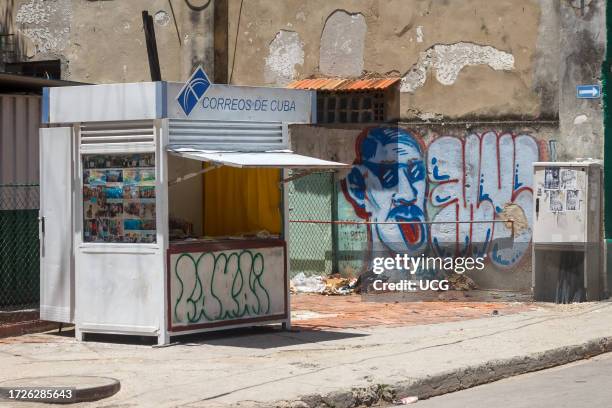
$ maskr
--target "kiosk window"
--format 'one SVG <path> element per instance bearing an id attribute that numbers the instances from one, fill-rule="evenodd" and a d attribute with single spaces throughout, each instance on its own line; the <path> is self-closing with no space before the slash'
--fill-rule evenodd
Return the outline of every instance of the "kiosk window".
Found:
<path id="1" fill-rule="evenodd" d="M 155 168 L 155 156 L 152 152 L 143 154 L 107 154 L 83 155 L 83 242 L 138 243 L 156 243 Z"/>

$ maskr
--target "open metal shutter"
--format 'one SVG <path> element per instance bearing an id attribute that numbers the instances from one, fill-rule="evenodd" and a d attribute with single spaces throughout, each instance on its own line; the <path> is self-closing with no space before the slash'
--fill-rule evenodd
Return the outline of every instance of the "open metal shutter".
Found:
<path id="1" fill-rule="evenodd" d="M 287 126 L 278 122 L 250 122 L 202 121 L 171 119 L 168 126 L 169 130 L 169 144 L 172 148 L 185 147 L 194 147 L 204 150 L 247 151 L 251 152 L 258 151 L 283 150 L 289 148 Z"/>
<path id="2" fill-rule="evenodd" d="M 194 149 L 184 148 L 178 148 L 175 150 L 169 150 L 173 154 L 182 157 L 200 161 L 241 168 L 289 168 L 312 169 L 320 169 L 343 168 L 348 166 L 346 164 L 324 160 L 307 156 L 295 154 L 289 151 L 261 152 L 222 152 L 200 151 Z"/>
<path id="3" fill-rule="evenodd" d="M 82 153 L 95 152 L 143 152 L 155 150 L 155 126 L 153 121 L 123 121 L 119 122 L 92 122 L 82 123 L 79 128 L 80 132 L 80 149 Z"/>

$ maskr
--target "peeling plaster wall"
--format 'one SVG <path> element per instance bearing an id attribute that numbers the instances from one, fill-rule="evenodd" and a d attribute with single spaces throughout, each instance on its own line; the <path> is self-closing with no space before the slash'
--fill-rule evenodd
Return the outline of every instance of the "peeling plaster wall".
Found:
<path id="1" fill-rule="evenodd" d="M 560 131 L 559 144 L 559 161 L 580 157 L 603 158 L 603 148 L 604 140 L 602 99 L 576 99 L 576 85 L 600 83 L 601 67 L 605 51 L 605 2 L 601 0 L 586 0 L 582 3 L 578 1 L 560 1 L 560 37 L 559 106 Z"/>
<path id="2" fill-rule="evenodd" d="M 486 65 L 497 71 L 510 71 L 514 69 L 514 58 L 512 54 L 487 46 L 462 42 L 456 44 L 444 45 L 435 45 L 431 48 L 421 53 L 418 61 L 401 80 L 400 91 L 413 93 L 425 84 L 430 70 L 435 71 L 435 79 L 441 84 L 451 86 L 457 81 L 460 71 L 467 66 Z"/>
<path id="3" fill-rule="evenodd" d="M 267 83 L 283 86 L 288 84 L 296 78 L 296 71 L 295 66 L 304 64 L 304 55 L 303 46 L 298 33 L 292 31 L 280 30 L 270 44 L 268 55 L 265 60 L 265 78 Z"/>
<path id="4" fill-rule="evenodd" d="M 321 76 L 370 74 L 401 77 L 400 108 L 401 128 L 408 130 L 424 151 L 429 191 L 425 213 L 428 219 L 481 216 L 505 221 L 511 218 L 516 221 L 516 235 L 531 239 L 532 218 L 531 161 L 548 160 L 555 154 L 558 160 L 570 160 L 580 157 L 602 157 L 603 136 L 600 100 L 576 100 L 576 85 L 598 83 L 605 46 L 604 0 L 463 0 L 459 1 L 439 0 L 339 0 L 332 2 L 322 0 L 245 3 L 240 16 L 242 23 L 237 25 L 240 0 L 230 0 L 229 43 L 237 45 L 232 75 L 233 83 L 251 85 L 265 84 L 264 57 L 280 29 L 296 32 L 303 43 L 304 63 L 295 66 L 295 79 Z M 298 153 L 350 164 L 356 159 L 357 139 L 365 131 L 360 125 L 291 126 L 292 149 Z M 473 278 L 483 288 L 529 289 L 532 283 L 529 251 L 495 258 L 484 273 Z M 328 55 L 344 58 L 342 36 L 347 28 L 350 16 L 363 16 L 365 31 L 362 58 L 356 53 L 350 55 L 346 72 L 337 71 Z M 336 243 L 340 250 L 362 251 L 369 236 L 365 226 L 348 231 L 339 230 Z M 465 197 L 465 191 L 475 189 L 478 182 L 457 189 L 467 170 L 477 167 L 487 174 L 481 179 L 487 194 Z M 363 221 L 363 214 L 341 192 L 337 197 L 337 219 Z M 313 209 L 324 198 L 304 188 L 303 205 Z M 466 205 L 454 212 L 450 200 L 476 205 L 469 216 Z M 336 181 L 347 179 L 348 172 L 340 172 Z M 436 179 L 436 174 L 449 177 Z M 508 228 L 507 221 L 499 227 Z"/>
<path id="5" fill-rule="evenodd" d="M 540 116 L 547 118 L 557 118 L 559 113 L 559 88 L 558 84 L 559 78 L 560 54 L 560 20 L 559 18 L 560 0 L 540 0 L 539 2 L 541 11 L 540 16 L 540 23 L 538 29 L 538 35 L 534 60 L 534 80 L 532 84 L 532 89 L 535 94 L 539 96 L 540 102 Z"/>
<path id="6" fill-rule="evenodd" d="M 19 31 L 28 41 L 29 46 L 26 55 L 31 57 L 39 53 L 61 53 L 68 45 L 72 15 L 70 0 L 58 0 L 52 1 L 34 0 L 30 0 L 18 8 L 15 17 L 15 21 L 20 27 Z"/>
<path id="7" fill-rule="evenodd" d="M 68 0 L 11 0 L 0 13 L 4 18 L 3 24 L 17 37 L 19 59 L 29 61 L 58 59 L 62 61 L 62 79 L 94 83 L 145 81 L 150 80 L 150 76 L 143 30 L 141 12 L 146 9 L 153 17 L 162 74 L 164 80 L 183 80 L 201 63 L 209 74 L 213 75 L 213 3 L 203 11 L 193 11 L 183 2 L 173 2 L 174 16 L 167 0 L 94 1 Z"/>
<path id="8" fill-rule="evenodd" d="M 239 22 L 240 0 L 229 0 L 229 44 L 237 44 L 231 77 L 233 83 L 243 85 L 263 85 L 271 82 L 273 68 L 268 57 L 274 50 L 276 37 L 280 30 L 296 32 L 303 44 L 304 64 L 295 64 L 295 80 L 315 76 L 358 76 L 364 73 L 405 77 L 400 102 L 401 119 L 453 119 L 499 118 L 550 119 L 556 117 L 555 101 L 558 97 L 558 83 L 551 71 L 558 67 L 559 38 L 558 33 L 559 0 L 470 0 L 454 1 L 434 0 L 425 2 L 416 0 L 338 0 L 331 2 L 322 0 L 243 3 Z M 277 70 L 282 71 L 284 62 L 279 62 Z M 231 68 L 234 50 L 229 55 Z"/>
<path id="9" fill-rule="evenodd" d="M 364 54 L 365 38 L 367 27 L 365 19 L 363 15 L 359 13 L 350 14 L 343 10 L 337 10 L 331 14 L 325 23 L 321 37 L 320 43 L 319 64 L 319 70 L 321 74 L 329 76 L 348 77 L 355 77 L 361 75 L 364 67 Z"/>

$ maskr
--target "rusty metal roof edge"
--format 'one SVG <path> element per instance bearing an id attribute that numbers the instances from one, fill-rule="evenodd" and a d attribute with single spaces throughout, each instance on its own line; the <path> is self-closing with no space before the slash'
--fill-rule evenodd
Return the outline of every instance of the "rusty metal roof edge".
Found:
<path id="1" fill-rule="evenodd" d="M 325 91 L 353 91 L 376 90 L 381 90 L 386 89 L 398 82 L 402 78 L 396 77 L 381 77 L 379 78 L 351 79 L 349 78 L 313 78 L 294 81 L 287 85 L 287 88 L 294 89 L 299 89 Z"/>

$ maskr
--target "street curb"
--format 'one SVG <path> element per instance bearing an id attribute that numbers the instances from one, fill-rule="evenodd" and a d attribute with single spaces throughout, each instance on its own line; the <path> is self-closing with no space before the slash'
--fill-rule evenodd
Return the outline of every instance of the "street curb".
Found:
<path id="1" fill-rule="evenodd" d="M 108 384 L 102 386 L 92 387 L 77 389 L 76 396 L 77 402 L 90 402 L 97 401 L 103 399 L 108 398 L 120 391 L 121 387 L 120 381 L 113 378 L 105 377 L 112 381 Z"/>
<path id="2" fill-rule="evenodd" d="M 73 388 L 73 398 L 64 400 L 61 399 L 57 400 L 29 399 L 30 402 L 35 402 L 51 404 L 72 404 L 86 402 L 93 402 L 110 397 L 117 393 L 121 388 L 120 381 L 114 378 L 106 377 L 80 376 L 78 378 L 97 378 L 107 380 L 106 384 L 83 387 L 68 387 L 55 385 L 32 387 L 20 385 L 11 385 L 7 386 L 3 385 L 14 380 L 10 380 L 0 383 L 0 403 L 10 400 L 10 392 L 17 389 L 30 388 L 46 389 L 55 388 Z M 20 379 L 21 381 L 28 380 L 36 380 L 47 377 L 33 377 Z M 57 376 L 48 378 L 64 378 L 72 376 Z M 23 401 L 13 401 L 17 404 Z"/>
<path id="3" fill-rule="evenodd" d="M 384 401 L 388 402 L 408 396 L 416 396 L 420 399 L 425 399 L 465 389 L 518 375 L 541 370 L 589 358 L 612 351 L 612 337 L 602 337 L 580 344 L 562 347 L 503 360 L 491 360 L 481 364 L 444 372 L 423 378 L 413 379 L 392 384 L 379 384 L 364 388 L 354 388 L 350 390 L 333 392 L 326 395 L 320 395 L 316 394 L 304 396 L 292 401 L 279 401 L 273 403 L 249 405 L 240 403 L 235 406 L 244 407 L 268 407 L 273 406 L 279 408 L 351 408 L 367 406 Z"/>
<path id="4" fill-rule="evenodd" d="M 0 339 L 34 333 L 38 333 L 56 329 L 58 328 L 58 324 L 39 320 L 32 320 L 30 321 L 17 322 L 8 324 L 0 325 Z"/>

